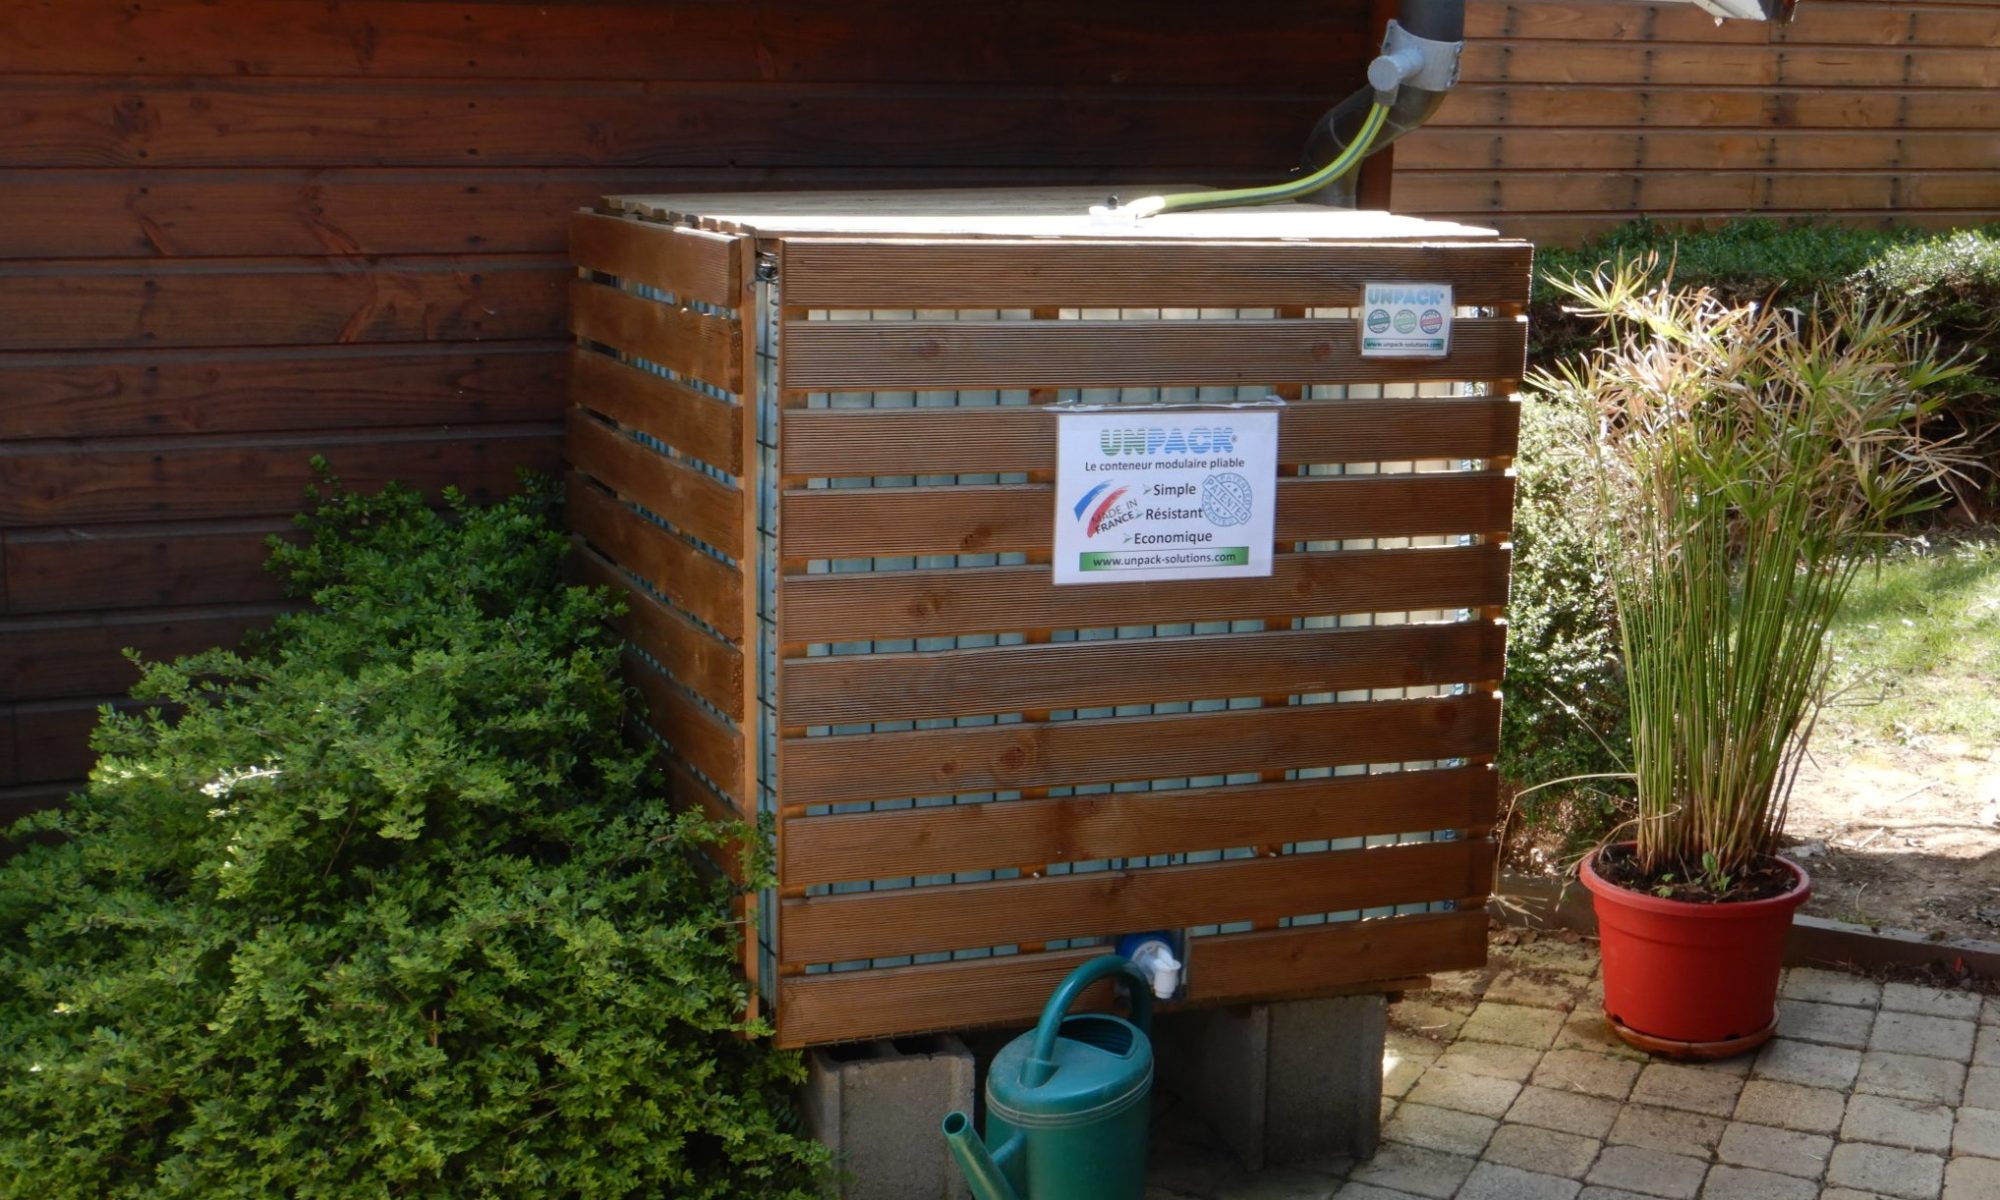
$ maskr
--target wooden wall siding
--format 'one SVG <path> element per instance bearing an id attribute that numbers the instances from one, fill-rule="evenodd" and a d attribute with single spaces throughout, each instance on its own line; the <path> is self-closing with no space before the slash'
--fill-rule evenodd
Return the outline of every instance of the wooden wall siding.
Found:
<path id="1" fill-rule="evenodd" d="M 1127 0 L 965 5 L 889 0 L 828 7 L 813 0 L 691 0 L 683 3 L 327 0 L 18 0 L 0 6 L 0 817 L 57 798 L 89 762 L 82 740 L 94 706 L 131 683 L 120 645 L 169 654 L 268 618 L 276 592 L 260 570 L 265 537 L 284 530 L 316 452 L 360 488 L 391 478 L 493 494 L 510 486 L 517 465 L 556 469 L 567 370 L 568 221 L 575 209 L 608 192 L 1264 178 L 1291 166 L 1309 122 L 1357 78 L 1367 44 L 1368 5 L 1278 0 L 1223 15 L 1203 5 Z M 660 388 L 611 375 L 598 395 L 631 402 Z M 637 552 L 662 551 L 636 532 Z"/>
<path id="2" fill-rule="evenodd" d="M 2000 219 L 2000 0 L 1807 0 L 1790 25 L 1715 21 L 1691 5 L 1601 0 L 1470 0 L 1463 79 L 1431 126 L 1398 143 L 1392 202 L 1397 210 L 1496 225 L 1509 234 L 1567 244 L 1641 214 L 1689 225 L 1753 212 L 1774 217 L 1830 217 L 1849 224 L 1958 226 Z"/>
<path id="3" fill-rule="evenodd" d="M 579 572 L 628 589 L 634 672 L 693 804 L 775 821 L 779 885 L 762 899 L 756 962 L 782 1044 L 797 1045 L 1029 1019 L 1053 979 L 1092 952 L 1070 940 L 1151 927 L 1194 929 L 1192 1002 L 1304 994 L 1471 965 L 1484 956 L 1477 906 L 1490 887 L 1502 625 L 1516 412 L 1505 398 L 1525 353 L 1517 316 L 1465 322 L 1445 361 L 1393 363 L 1395 393 L 1354 371 L 1355 259 L 1396 278 L 1418 270 L 1454 284 L 1465 303 L 1520 307 L 1530 255 L 1523 243 L 1276 245 L 1238 258 L 1211 245 L 789 239 L 586 213 L 575 226 L 581 262 L 570 448 Z M 1047 561 L 1054 425 L 1035 406 L 1088 384 L 1127 399 L 1208 383 L 1218 368 L 1232 373 L 1207 399 L 1284 391 L 1279 569 L 1271 580 L 1050 588 Z M 1254 309 L 1264 294 L 1318 302 L 1263 319 L 1191 310 L 1218 293 Z M 1112 320 L 1075 300 L 1114 294 L 1136 308 L 1190 310 Z M 1473 463 L 1372 471 L 1382 459 L 1440 450 Z M 1212 348 L 1201 358 L 1163 354 L 1163 332 Z M 903 359 L 883 346 L 928 338 L 932 352 Z M 724 312 L 677 299 L 736 295 Z M 776 282 L 758 281 L 754 263 L 778 264 Z M 1162 623 L 1101 639 L 1092 629 Z M 1060 262 L 1060 248 L 1102 269 Z M 1451 394 L 1480 383 L 1492 398 Z"/>

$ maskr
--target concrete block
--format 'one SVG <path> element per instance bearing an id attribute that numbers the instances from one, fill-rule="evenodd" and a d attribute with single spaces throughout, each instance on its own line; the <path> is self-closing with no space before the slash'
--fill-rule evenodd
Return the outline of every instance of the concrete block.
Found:
<path id="1" fill-rule="evenodd" d="M 1380 1138 L 1383 1089 L 1382 1066 L 1386 1032 L 1386 1003 L 1378 994 L 1191 1011 L 1164 1016 L 1156 1023 L 1155 1042 L 1163 1085 L 1191 1104 L 1250 1170 L 1273 1164 L 1309 1163 L 1335 1156 L 1365 1158 L 1373 1154 Z"/>
<path id="2" fill-rule="evenodd" d="M 943 1035 L 812 1049 L 808 1056 L 808 1078 L 800 1099 L 808 1132 L 834 1152 L 842 1177 L 841 1200 L 964 1200 L 970 1195 L 938 1129 L 944 1115 L 954 1110 L 975 1112 L 975 1060 L 960 1038 Z"/>

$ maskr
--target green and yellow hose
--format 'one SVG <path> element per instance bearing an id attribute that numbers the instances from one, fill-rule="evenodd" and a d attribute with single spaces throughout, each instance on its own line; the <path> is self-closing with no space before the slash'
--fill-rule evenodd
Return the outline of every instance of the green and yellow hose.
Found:
<path id="1" fill-rule="evenodd" d="M 1351 171 L 1364 159 L 1388 117 L 1388 108 L 1378 101 L 1371 106 L 1355 139 L 1328 164 L 1308 175 L 1274 185 L 1151 196 L 1135 200 L 1122 208 L 1135 217 L 1145 217 L 1163 213 L 1275 203 L 1317 191 Z"/>

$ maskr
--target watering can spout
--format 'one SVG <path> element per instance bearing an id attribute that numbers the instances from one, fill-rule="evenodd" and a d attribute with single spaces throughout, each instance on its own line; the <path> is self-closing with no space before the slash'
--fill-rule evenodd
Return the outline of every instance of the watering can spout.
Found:
<path id="1" fill-rule="evenodd" d="M 953 1112 L 945 1117 L 941 1130 L 976 1200 L 1021 1200 L 998 1160 L 1010 1158 L 1018 1152 L 1023 1138 L 1018 1134 L 1001 1147 L 997 1156 L 989 1152 L 984 1142 L 972 1131 L 970 1118 L 964 1112 Z"/>

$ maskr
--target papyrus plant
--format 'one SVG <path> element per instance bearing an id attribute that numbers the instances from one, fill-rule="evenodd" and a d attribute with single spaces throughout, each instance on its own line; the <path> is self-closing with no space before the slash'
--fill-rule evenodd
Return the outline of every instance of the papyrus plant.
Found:
<path id="1" fill-rule="evenodd" d="M 1592 415 L 1587 458 L 1594 472 L 1625 661 L 1638 806 L 1636 848 L 1644 873 L 1698 880 L 1719 895 L 1750 861 L 1775 850 L 1794 777 L 1828 687 L 1828 625 L 1860 566 L 1899 520 L 1937 501 L 1936 482 L 1962 466 L 1950 447 L 1926 437 L 1926 420 L 1963 368 L 1913 336 L 1913 322 L 1891 309 L 1843 307 L 1812 313 L 1725 304 L 1706 289 L 1676 290 L 1654 261 L 1619 264 L 1559 286 L 1606 326 L 1603 347 L 1533 382 Z"/>

